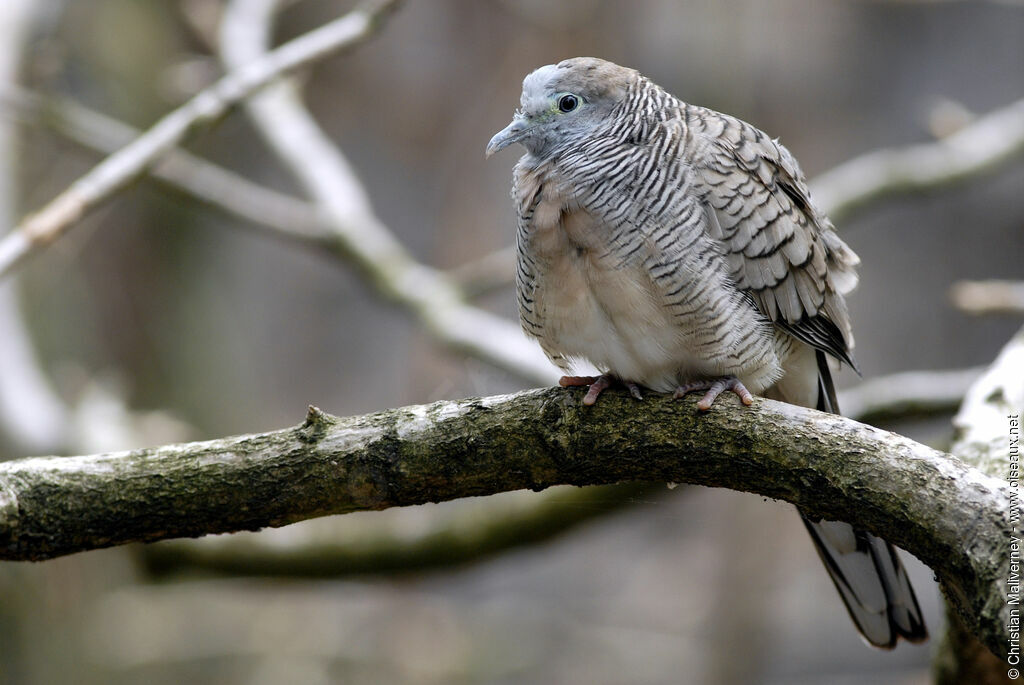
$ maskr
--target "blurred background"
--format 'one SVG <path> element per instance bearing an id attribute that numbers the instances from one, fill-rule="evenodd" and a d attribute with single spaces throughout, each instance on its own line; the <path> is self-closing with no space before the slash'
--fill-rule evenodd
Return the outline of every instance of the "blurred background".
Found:
<path id="1" fill-rule="evenodd" d="M 925 684 L 935 641 L 885 654 L 862 646 L 792 507 L 725 490 L 656 487 L 531 493 L 314 521 L 261 533 L 97 551 L 37 564 L 0 564 L 0 683 L 848 683 Z M 1024 4 L 1014 2 L 658 0 L 631 3 L 593 0 L 436 0 L 404 4 L 374 39 L 300 74 L 309 108 L 357 170 L 381 219 L 418 260 L 443 269 L 457 269 L 513 244 L 514 214 L 508 195 L 515 151 L 484 160 L 484 144 L 511 118 L 525 73 L 567 57 L 589 54 L 632 66 L 687 101 L 732 113 L 781 138 L 812 178 L 865 151 L 933 140 L 1024 96 Z M 407 312 L 383 301 L 344 261 L 272 236 L 165 186 L 145 179 L 124 190 L 0 285 L 0 459 L 47 453 L 78 454 L 268 430 L 299 423 L 309 403 L 341 416 L 442 399 L 511 392 L 536 383 L 442 348 Z M 988 175 L 931 193 L 886 199 L 837 221 L 841 235 L 862 258 L 861 285 L 849 300 L 864 380 L 911 369 L 958 369 L 987 363 L 1021 324 L 1014 316 L 970 317 L 950 305 L 949 286 L 958 279 L 1021 278 L 1024 261 L 1024 165 L 1019 158 Z M 46 96 L 66 98 L 143 129 L 223 74 L 215 45 L 222 6 L 217 0 L 5 0 L 0 11 L 0 79 Z M 0 109 L 0 214 L 8 225 L 43 205 L 102 157 L 68 138 L 45 112 L 4 99 Z M 299 196 L 299 187 L 240 111 L 190 140 L 188 150 L 261 184 Z M 287 40 L 340 15 L 351 5 L 333 0 L 289 2 L 277 21 L 276 42 Z M 940 599 L 929 570 L 907 557 L 933 636 L 941 633 Z M 948 415 L 888 426 L 941 448 L 951 436 Z M 514 319 L 513 289 L 506 282 L 474 298 L 474 304 Z M 842 387 L 861 382 L 846 371 Z"/>

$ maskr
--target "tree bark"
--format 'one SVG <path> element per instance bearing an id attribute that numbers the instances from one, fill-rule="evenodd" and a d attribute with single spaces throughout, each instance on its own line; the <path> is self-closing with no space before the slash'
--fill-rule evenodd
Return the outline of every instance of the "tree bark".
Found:
<path id="1" fill-rule="evenodd" d="M 997 358 L 969 390 L 954 421 L 956 432 L 952 450 L 972 466 L 1001 480 L 1007 487 L 1007 495 L 1002 504 L 1009 528 L 994 550 L 984 546 L 976 551 L 965 547 L 965 554 L 982 553 L 994 562 L 996 585 L 988 595 L 977 617 L 963 611 L 963 598 L 952 593 L 952 588 L 944 584 L 943 589 L 952 606 L 947 609 L 948 626 L 936 658 L 936 681 L 941 685 L 974 685 L 1012 682 L 1019 679 L 1021 670 L 1020 629 L 1021 522 L 1020 517 L 1020 431 L 1024 402 L 1024 327 L 1007 344 Z M 991 652 L 984 649 L 978 641 L 978 621 L 1003 629 L 1002 645 L 996 646 L 982 639 Z M 1017 547 L 1015 558 L 1012 545 Z"/>
<path id="2" fill-rule="evenodd" d="M 538 490 L 557 484 L 589 485 L 641 480 L 684 482 L 748 491 L 792 502 L 811 515 L 854 523 L 903 547 L 934 569 L 962 617 L 985 645 L 1005 658 L 1008 628 L 993 619 L 989 608 L 1003 597 L 1005 543 L 1011 531 L 1008 484 L 965 465 L 962 461 L 903 437 L 840 417 L 759 398 L 750 409 L 727 397 L 706 413 L 697 412 L 694 401 L 651 395 L 640 403 L 620 393 L 607 393 L 595 407 L 582 407 L 580 391 L 553 388 L 495 397 L 440 402 L 339 419 L 311 407 L 304 424 L 273 432 L 96 456 L 31 458 L 0 464 L 0 558 L 38 560 L 116 544 L 279 526 L 317 516 L 432 502 L 526 488 Z"/>

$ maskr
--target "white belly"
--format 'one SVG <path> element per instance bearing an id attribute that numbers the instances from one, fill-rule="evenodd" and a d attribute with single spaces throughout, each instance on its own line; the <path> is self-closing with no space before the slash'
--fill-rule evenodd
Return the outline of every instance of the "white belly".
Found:
<path id="1" fill-rule="evenodd" d="M 568 255 L 552 264 L 544 279 L 543 304 L 545 344 L 568 358 L 587 360 L 600 370 L 637 383 L 656 391 L 669 392 L 685 380 L 722 374 L 713 361 L 699 359 L 688 353 L 685 331 L 660 302 L 647 275 L 642 268 L 610 269 L 588 253 Z"/>

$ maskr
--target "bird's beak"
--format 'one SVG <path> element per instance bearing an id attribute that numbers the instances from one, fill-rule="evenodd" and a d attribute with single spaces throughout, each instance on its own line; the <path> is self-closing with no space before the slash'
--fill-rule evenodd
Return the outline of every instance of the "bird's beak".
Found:
<path id="1" fill-rule="evenodd" d="M 517 142 L 521 139 L 528 129 L 528 125 L 525 117 L 521 114 L 517 113 L 513 118 L 511 123 L 492 137 L 487 146 L 485 154 L 488 158 L 493 154 L 509 145 Z"/>

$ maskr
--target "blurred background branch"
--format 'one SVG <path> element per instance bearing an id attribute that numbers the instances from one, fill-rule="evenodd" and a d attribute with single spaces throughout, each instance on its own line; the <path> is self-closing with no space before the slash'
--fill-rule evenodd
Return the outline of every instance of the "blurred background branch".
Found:
<path id="1" fill-rule="evenodd" d="M 189 437 L 188 427 L 165 411 L 134 411 L 129 408 L 123 392 L 112 379 L 94 378 L 84 384 L 73 403 L 67 403 L 54 388 L 43 368 L 19 304 L 17 280 L 0 279 L 0 432 L 20 454 L 56 453 L 73 448 L 88 451 L 101 451 L 141 444 L 147 439 L 174 441 Z M 25 46 L 40 7 L 31 1 L 13 0 L 0 6 L 0 94 L 16 90 L 17 75 Z M 20 152 L 17 145 L 17 131 L 10 117 L 0 115 L 0 225 L 12 225 L 18 198 L 17 168 Z"/>
<path id="2" fill-rule="evenodd" d="M 333 244 L 326 219 L 312 204 L 269 187 L 250 181 L 243 176 L 179 148 L 167 152 L 148 172 L 148 176 L 192 197 L 211 207 L 243 219 L 253 226 L 272 236 L 301 241 L 322 249 L 330 249 Z M 0 90 L 0 105 L 7 114 L 26 124 L 44 127 L 88 149 L 105 154 L 113 154 L 142 135 L 143 131 L 66 98 L 47 97 L 12 86 Z"/>
<path id="3" fill-rule="evenodd" d="M 331 578 L 419 574 L 428 571 L 450 571 L 490 559 L 510 551 L 551 540 L 600 517 L 612 515 L 626 507 L 655 504 L 669 491 L 664 483 L 633 482 L 624 484 L 586 487 L 556 486 L 539 493 L 516 491 L 461 502 L 458 507 L 435 508 L 429 516 L 416 509 L 393 509 L 388 515 L 358 514 L 306 525 L 249 533 L 206 537 L 197 541 L 172 540 L 140 548 L 138 552 L 147 569 L 157 576 L 205 573 L 233 576 L 272 576 L 280 578 Z"/>
<path id="4" fill-rule="evenodd" d="M 16 445 L 30 453 L 55 450 L 64 445 L 64 431 L 69 421 L 64 405 L 41 370 L 34 347 L 21 317 L 15 283 L 8 281 L 0 283 L 0 356 L 5 370 L 0 373 L 0 428 Z M 30 0 L 12 0 L 0 6 L 0 92 L 16 82 L 24 46 L 30 36 L 34 3 Z M 16 128 L 8 117 L 0 116 L 0 225 L 13 225 L 17 196 L 17 169 Z"/>
<path id="5" fill-rule="evenodd" d="M 972 314 L 1024 314 L 1024 281 L 993 280 L 979 281 L 965 281 L 954 282 L 950 290 L 950 297 L 954 305 L 962 311 Z"/>
<path id="6" fill-rule="evenodd" d="M 454 351 L 468 353 L 538 383 L 549 383 L 557 375 L 535 344 L 521 336 L 517 325 L 464 303 L 462 295 L 442 273 L 414 260 L 376 215 L 358 177 L 336 145 L 325 136 L 303 104 L 296 84 L 289 80 L 273 84 L 245 102 L 245 107 L 264 139 L 306 190 L 331 224 L 333 237 L 338 247 L 381 295 L 408 308 L 428 331 Z M 273 19 L 280 3 L 275 0 L 237 0 L 228 3 L 222 20 L 221 55 L 228 69 L 239 69 L 263 56 L 268 49 Z"/>
<path id="7" fill-rule="evenodd" d="M 835 222 L 841 222 L 854 210 L 866 204 L 899 194 L 927 192 L 982 176 L 993 171 L 1024 153 L 1024 98 L 977 118 L 950 135 L 934 142 L 869 152 L 842 164 L 816 177 L 811 184 L 812 198 Z"/>
<path id="8" fill-rule="evenodd" d="M 956 410 L 970 386 L 982 375 L 983 367 L 965 369 L 945 370 L 911 371 L 880 376 L 866 380 L 839 393 L 839 401 L 844 415 L 872 425 L 880 422 L 895 421 L 936 414 L 951 413 Z"/>
<path id="9" fill-rule="evenodd" d="M 39 210 L 28 217 L 0 240 L 0 277 L 31 253 L 56 239 L 92 209 L 142 175 L 164 154 L 197 128 L 212 123 L 247 96 L 285 73 L 352 46 L 371 36 L 383 15 L 397 4 L 397 0 L 377 0 L 286 44 L 259 59 L 247 63 L 226 76 L 179 108 L 164 116 L 144 134 L 106 159 Z"/>

